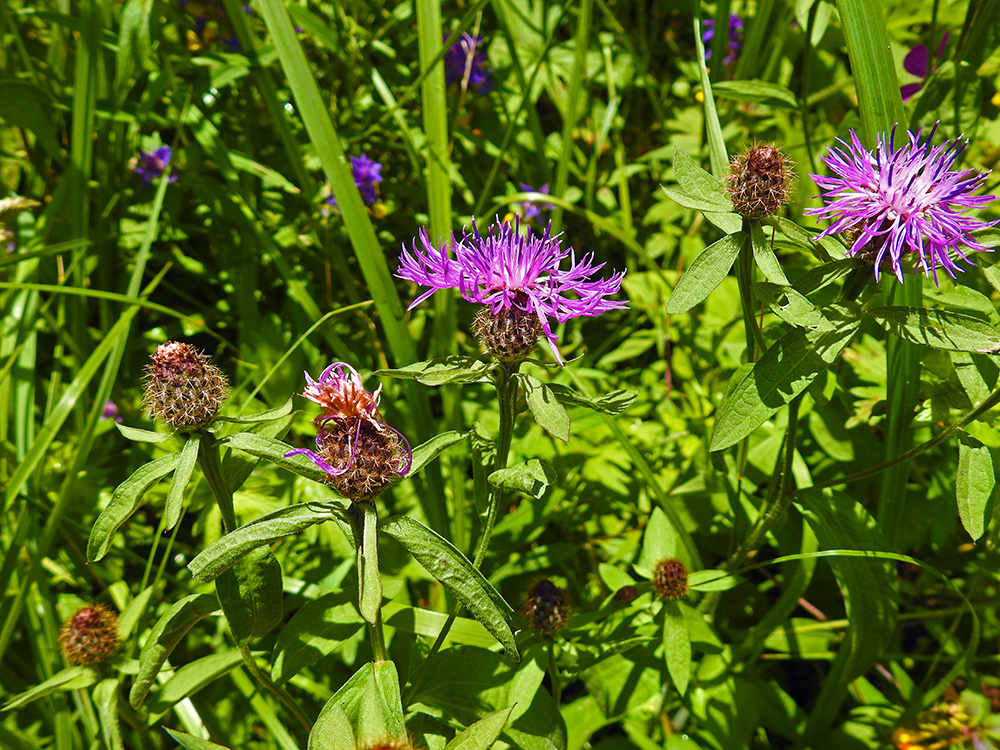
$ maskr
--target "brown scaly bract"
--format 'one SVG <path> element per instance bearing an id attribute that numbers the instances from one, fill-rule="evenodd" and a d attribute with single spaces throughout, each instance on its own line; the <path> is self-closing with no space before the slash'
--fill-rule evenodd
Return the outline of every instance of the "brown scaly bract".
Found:
<path id="1" fill-rule="evenodd" d="M 723 179 L 726 183 L 725 191 L 732 200 L 735 212 L 748 219 L 759 219 L 776 214 L 788 201 L 794 180 L 793 164 L 781 150 L 770 144 L 754 143 L 743 153 L 732 157 L 729 174 Z"/>
<path id="2" fill-rule="evenodd" d="M 216 417 L 229 391 L 229 381 L 219 368 L 213 365 L 207 355 L 182 342 L 167 342 L 158 346 L 151 363 L 147 366 L 143 404 L 156 417 L 177 430 L 191 430 L 206 426 Z"/>
<path id="3" fill-rule="evenodd" d="M 65 623 L 61 631 L 59 640 L 62 651 L 71 665 L 92 665 L 106 660 L 116 653 L 119 648 L 117 617 L 111 610 L 101 604 L 94 604 L 80 609 Z"/>
<path id="4" fill-rule="evenodd" d="M 654 568 L 652 583 L 654 588 L 661 597 L 670 600 L 675 600 L 684 597 L 688 591 L 688 573 L 684 565 L 680 560 L 672 558 L 666 558 L 658 561 Z"/>

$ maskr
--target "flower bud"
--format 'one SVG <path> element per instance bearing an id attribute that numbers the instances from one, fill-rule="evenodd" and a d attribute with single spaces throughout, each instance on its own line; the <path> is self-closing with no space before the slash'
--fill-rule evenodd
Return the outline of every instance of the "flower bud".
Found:
<path id="1" fill-rule="evenodd" d="M 155 416 L 176 430 L 191 430 L 206 426 L 215 418 L 229 392 L 229 383 L 222 371 L 211 363 L 210 357 L 186 344 L 179 342 L 167 342 L 158 346 L 151 363 L 146 369 L 146 386 L 142 403 Z"/>
<path id="2" fill-rule="evenodd" d="M 613 597 L 616 602 L 628 603 L 633 601 L 638 595 L 638 591 L 637 587 L 630 585 L 626 585 L 616 591 Z"/>
<path id="3" fill-rule="evenodd" d="M 732 200 L 735 212 L 748 219 L 759 219 L 776 214 L 788 201 L 794 179 L 793 164 L 781 150 L 770 144 L 755 143 L 743 153 L 733 157 L 728 175 L 724 179 L 727 184 L 725 190 Z"/>
<path id="4" fill-rule="evenodd" d="M 99 603 L 81 608 L 65 623 L 60 633 L 60 645 L 64 654 L 71 665 L 93 665 L 104 661 L 116 653 L 119 648 L 117 617 L 111 610 Z"/>
<path id="5" fill-rule="evenodd" d="M 548 579 L 543 579 L 534 584 L 530 591 L 522 610 L 529 628 L 541 634 L 551 634 L 563 628 L 568 622 L 570 608 L 568 598 L 565 592 Z"/>
<path id="6" fill-rule="evenodd" d="M 505 363 L 514 363 L 522 361 L 531 353 L 542 333 L 542 326 L 536 314 L 524 312 L 516 308 L 503 309 L 499 314 L 494 314 L 489 307 L 484 305 L 480 308 L 473 322 L 473 332 L 486 353 Z"/>
<path id="7" fill-rule="evenodd" d="M 665 558 L 657 562 L 654 568 L 652 583 L 653 587 L 661 597 L 670 600 L 675 600 L 684 597 L 688 591 L 688 573 L 684 565 L 680 560 L 672 558 Z"/>

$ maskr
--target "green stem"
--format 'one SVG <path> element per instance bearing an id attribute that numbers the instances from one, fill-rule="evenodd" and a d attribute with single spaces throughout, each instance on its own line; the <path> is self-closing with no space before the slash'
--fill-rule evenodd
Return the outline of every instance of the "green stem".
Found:
<path id="1" fill-rule="evenodd" d="M 263 688 L 269 692 L 301 723 L 307 735 L 311 732 L 312 723 L 304 713 L 297 705 L 292 697 L 282 688 L 271 680 L 269 676 L 258 667 L 247 644 L 242 644 L 238 647 L 245 665 L 251 675 Z"/>
<path id="2" fill-rule="evenodd" d="M 736 264 L 736 272 L 739 288 L 746 335 L 747 357 L 749 362 L 755 362 L 766 347 L 758 324 L 753 306 L 752 288 L 753 272 L 753 256 L 750 221 L 744 219 L 743 226 L 744 237 Z"/>
<path id="3" fill-rule="evenodd" d="M 220 509 L 225 532 L 229 533 L 235 530 L 237 526 L 232 493 L 223 475 L 219 447 L 212 434 L 206 431 L 201 431 L 198 462 Z"/>
<path id="4" fill-rule="evenodd" d="M 359 606 L 365 619 L 375 663 L 388 661 L 381 611 L 382 590 L 377 551 L 377 523 L 374 501 L 360 504 L 353 503 L 347 513 L 351 526 L 355 544 L 359 585 Z M 365 599 L 375 599 L 373 605 L 366 606 Z M 374 527 L 372 533 L 366 534 L 366 525 Z"/>
<path id="5" fill-rule="evenodd" d="M 549 641 L 548 656 L 548 672 L 550 677 L 552 697 L 557 707 L 561 704 L 562 682 L 557 663 L 556 641 L 553 639 Z"/>

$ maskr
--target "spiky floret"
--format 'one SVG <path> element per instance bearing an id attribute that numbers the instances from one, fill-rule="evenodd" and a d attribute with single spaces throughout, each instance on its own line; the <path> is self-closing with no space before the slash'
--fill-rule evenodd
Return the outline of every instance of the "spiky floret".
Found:
<path id="1" fill-rule="evenodd" d="M 229 381 L 219 368 L 213 365 L 207 355 L 184 343 L 172 341 L 159 345 L 145 371 L 145 389 L 142 403 L 153 415 L 177 430 L 193 430 L 209 424 L 217 415 L 229 392 Z"/>
<path id="2" fill-rule="evenodd" d="M 114 655 L 121 646 L 118 636 L 117 616 L 109 608 L 99 604 L 93 604 L 80 609 L 69 618 L 61 630 L 59 638 L 61 649 L 71 665 L 92 665 L 104 661 Z"/>
<path id="3" fill-rule="evenodd" d="M 666 558 L 658 561 L 654 568 L 652 582 L 653 587 L 661 597 L 670 600 L 680 599 L 688 593 L 688 573 L 684 565 L 680 560 L 673 558 Z"/>
<path id="4" fill-rule="evenodd" d="M 973 231 L 996 224 L 961 215 L 970 209 L 981 208 L 996 197 L 971 195 L 986 181 L 988 172 L 950 169 L 968 142 L 950 141 L 935 147 L 930 146 L 937 124 L 921 145 L 922 129 L 916 133 L 907 131 L 908 142 L 897 150 L 894 143 L 896 128 L 888 138 L 879 133 L 874 153 L 865 149 L 852 129 L 850 145 L 838 139 L 841 148 L 834 147 L 822 160 L 836 176 L 810 175 L 824 191 L 825 206 L 804 212 L 834 221 L 816 239 L 844 232 L 853 239 L 848 253 L 868 259 L 873 263 L 876 280 L 885 266 L 903 283 L 903 257 L 914 252 L 925 274 L 937 281 L 937 267 L 941 266 L 950 277 L 962 270 L 951 254 L 971 263 L 961 248 L 988 252 L 992 250 L 971 237 Z"/>
<path id="5" fill-rule="evenodd" d="M 572 248 L 562 248 L 558 236 L 553 236 L 548 229 L 539 237 L 529 229 L 522 233 L 517 219 L 514 224 L 498 222 L 491 226 L 486 237 L 480 234 L 474 221 L 472 234 L 464 233 L 460 240 L 453 236 L 439 248 L 434 247 L 425 230 L 421 229 L 411 251 L 404 246 L 396 276 L 430 288 L 410 305 L 410 309 L 440 289 L 456 288 L 467 301 L 488 306 L 496 318 L 505 311 L 514 310 L 536 317 L 557 361 L 563 363 L 556 344 L 558 337 L 551 329 L 550 318 L 560 323 L 579 316 L 594 316 L 606 311 L 628 307 L 626 303 L 608 298 L 618 292 L 625 272 L 614 273 L 609 278 L 590 280 L 605 264 L 594 264 L 593 254 L 586 254 L 578 260 Z M 564 270 L 560 266 L 568 257 L 570 266 Z"/>
<path id="6" fill-rule="evenodd" d="M 529 628 L 542 634 L 551 634 L 566 626 L 569 618 L 570 606 L 568 597 L 562 589 L 548 579 L 542 579 L 534 584 L 530 590 L 522 609 Z"/>
<path id="7" fill-rule="evenodd" d="M 337 362 L 326 368 L 317 380 L 305 373 L 307 385 L 302 395 L 320 406 L 324 412 L 312 421 L 317 428 L 316 451 L 300 448 L 287 452 L 286 457 L 302 454 L 325 472 L 328 483 L 342 495 L 356 502 L 364 502 L 376 496 L 387 486 L 407 474 L 412 462 L 412 453 L 408 441 L 396 430 L 383 421 L 378 410 L 381 393 L 381 386 L 373 393 L 367 392 L 357 371 L 347 363 Z"/>
<path id="8" fill-rule="evenodd" d="M 735 212 L 748 219 L 759 219 L 776 214 L 788 201 L 794 180 L 794 165 L 782 151 L 772 144 L 754 143 L 742 153 L 734 156 L 731 161 L 729 173 L 724 179 L 726 183 L 725 191 L 731 198 Z"/>

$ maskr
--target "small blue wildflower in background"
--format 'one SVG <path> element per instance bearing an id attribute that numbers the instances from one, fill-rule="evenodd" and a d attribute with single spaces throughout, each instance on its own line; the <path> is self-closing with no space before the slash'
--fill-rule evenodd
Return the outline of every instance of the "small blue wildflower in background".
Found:
<path id="1" fill-rule="evenodd" d="M 972 196 L 989 174 L 971 170 L 950 170 L 967 143 L 959 144 L 957 139 L 936 147 L 930 145 L 936 125 L 923 145 L 919 143 L 922 133 L 907 132 L 909 142 L 896 151 L 894 144 L 895 127 L 887 142 L 884 134 L 879 134 L 875 153 L 866 150 L 852 129 L 850 145 L 837 139 L 843 148 L 834 148 L 822 161 L 837 175 L 833 177 L 811 175 L 818 185 L 826 191 L 822 196 L 827 205 L 804 213 L 835 221 L 815 239 L 843 232 L 854 241 L 848 252 L 874 263 L 875 278 L 879 278 L 884 261 L 901 283 L 903 279 L 902 256 L 916 252 L 925 275 L 937 281 L 937 269 L 939 265 L 952 277 L 961 269 L 949 253 L 971 263 L 960 247 L 987 252 L 991 250 L 973 238 L 970 233 L 993 224 L 959 214 L 973 208 L 982 208 L 996 196 Z"/>
<path id="2" fill-rule="evenodd" d="M 149 187 L 153 179 L 162 175 L 171 161 L 172 149 L 168 146 L 162 146 L 150 152 L 140 151 L 139 156 L 132 160 L 132 169 L 140 178 L 140 188 Z M 176 182 L 178 176 L 173 172 L 167 180 L 171 183 Z"/>
<path id="3" fill-rule="evenodd" d="M 530 200 L 515 204 L 519 209 L 521 215 L 527 222 L 531 222 L 539 216 L 543 210 L 551 210 L 555 208 L 554 204 L 542 203 Z M 519 183 L 521 190 L 525 192 L 536 192 L 545 194 L 549 194 L 550 188 L 546 183 L 536 190 L 536 189 L 525 183 Z"/>
<path id="4" fill-rule="evenodd" d="M 907 72 L 921 79 L 919 82 L 904 85 L 899 88 L 904 102 L 907 101 L 921 89 L 929 76 L 936 70 L 936 65 L 930 66 L 929 52 L 927 46 L 923 44 L 919 44 L 911 49 L 904 59 L 903 66 Z M 935 56 L 935 62 L 943 58 L 950 32 L 946 32 L 941 41 Z"/>
<path id="5" fill-rule="evenodd" d="M 350 157 L 352 165 L 352 176 L 366 206 L 370 206 L 378 202 L 377 185 L 383 178 L 380 173 L 383 165 L 368 158 L 365 153 L 360 157 Z M 332 193 L 325 202 L 330 206 L 336 206 L 337 202 Z"/>
<path id="6" fill-rule="evenodd" d="M 444 57 L 446 84 L 461 83 L 467 79 L 467 85 L 469 89 L 474 89 L 481 93 L 486 93 L 493 89 L 493 78 L 485 54 L 482 50 L 483 38 L 467 33 L 463 33 L 459 41 L 452 45 Z M 444 42 L 448 41 L 450 34 L 444 36 Z"/>
<path id="7" fill-rule="evenodd" d="M 16 243 L 14 233 L 7 229 L 3 229 L 0 233 L 0 244 L 6 243 L 6 252 L 11 253 L 16 249 Z"/>
<path id="8" fill-rule="evenodd" d="M 728 53 L 723 61 L 724 65 L 731 65 L 735 63 L 738 52 L 741 47 L 743 22 L 737 14 L 731 14 L 729 22 L 729 44 Z M 715 31 L 715 21 L 711 19 L 702 20 L 703 33 L 702 38 L 705 45 L 705 56 L 706 60 L 710 58 L 712 54 L 709 44 L 714 37 Z"/>

